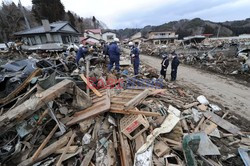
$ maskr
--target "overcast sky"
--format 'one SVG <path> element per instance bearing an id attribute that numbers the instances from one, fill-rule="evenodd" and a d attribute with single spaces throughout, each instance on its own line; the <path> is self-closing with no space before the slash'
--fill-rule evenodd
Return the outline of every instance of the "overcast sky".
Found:
<path id="1" fill-rule="evenodd" d="M 218 22 L 221 21 L 227 21 L 244 19 L 250 17 L 250 0 L 60 0 L 64 5 L 66 10 L 70 10 L 74 12 L 83 17 L 87 17 L 96 16 L 96 18 L 106 23 L 109 28 L 117 29 L 118 28 L 139 28 L 143 27 L 147 25 L 159 25 L 170 21 L 174 21 L 182 19 L 190 19 L 198 17 L 204 19 Z M 24 6 L 32 6 L 31 0 L 20 0 Z M 5 1 L 13 1 L 11 0 L 0 0 L 0 2 Z M 19 0 L 12 0 L 16 3 Z"/>

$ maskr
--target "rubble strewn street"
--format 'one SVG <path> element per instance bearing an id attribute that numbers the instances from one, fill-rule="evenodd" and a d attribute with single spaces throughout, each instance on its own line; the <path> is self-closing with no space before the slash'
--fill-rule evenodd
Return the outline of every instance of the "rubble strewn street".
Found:
<path id="1" fill-rule="evenodd" d="M 142 43 L 141 46 L 142 53 L 153 56 L 160 57 L 162 54 L 171 52 L 171 50 L 176 50 L 180 54 L 180 58 L 183 64 L 187 64 L 200 69 L 209 71 L 234 78 L 245 81 L 248 86 L 250 81 L 249 69 L 250 65 L 249 52 L 249 39 L 222 39 L 214 40 L 209 38 L 204 40 L 200 43 L 189 43 L 189 44 L 182 42 L 169 43 L 168 45 L 154 45 L 147 43 Z"/>
<path id="2" fill-rule="evenodd" d="M 115 71 L 107 72 L 107 59 L 100 53 L 94 53 L 86 58 L 78 67 L 74 62 L 74 57 L 67 56 L 63 53 L 57 53 L 33 53 L 24 58 L 11 60 L 3 58 L 8 62 L 1 65 L 1 106 L 0 127 L 1 131 L 0 148 L 0 164 L 8 166 L 15 165 L 22 166 L 35 165 L 39 166 L 52 165 L 122 165 L 126 166 L 137 165 L 216 165 L 243 165 L 243 156 L 249 148 L 250 137 L 248 121 L 230 112 L 221 104 L 212 102 L 203 94 L 198 94 L 191 89 L 176 82 L 169 82 L 159 78 L 157 70 L 141 62 L 140 73 L 137 77 L 133 77 L 133 69 L 127 53 L 123 52 L 121 59 L 121 73 Z M 23 51 L 21 55 L 27 55 Z"/>

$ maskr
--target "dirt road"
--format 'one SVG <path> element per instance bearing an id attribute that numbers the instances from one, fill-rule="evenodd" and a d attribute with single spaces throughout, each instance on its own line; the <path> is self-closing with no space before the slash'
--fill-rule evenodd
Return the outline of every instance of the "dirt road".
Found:
<path id="1" fill-rule="evenodd" d="M 250 120 L 250 88 L 240 84 L 236 83 L 231 79 L 213 74 L 207 73 L 209 72 L 200 71 L 191 67 L 180 65 L 178 72 L 177 81 L 182 84 L 195 89 L 205 96 L 209 98 L 209 100 L 217 103 L 221 103 L 224 107 L 228 107 L 230 111 L 242 116 L 249 120 Z M 149 56 L 141 55 L 141 60 L 147 64 L 160 70 L 160 66 L 161 60 L 157 58 Z M 168 78 L 170 78 L 170 65 L 168 71 Z"/>

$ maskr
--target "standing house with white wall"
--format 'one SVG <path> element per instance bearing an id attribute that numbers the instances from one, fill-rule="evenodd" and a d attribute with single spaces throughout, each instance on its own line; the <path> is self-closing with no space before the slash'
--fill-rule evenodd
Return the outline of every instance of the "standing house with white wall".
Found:
<path id="1" fill-rule="evenodd" d="M 113 38 L 117 38 L 116 33 L 113 32 L 109 30 L 105 30 L 107 31 L 103 31 L 102 35 L 102 39 L 107 42 L 111 42 L 115 39 Z"/>
<path id="2" fill-rule="evenodd" d="M 22 31 L 14 33 L 14 35 L 18 38 L 19 38 L 26 43 L 32 46 L 33 45 L 37 45 L 51 43 L 61 43 L 66 44 L 75 43 L 79 43 L 79 39 L 80 33 L 71 25 L 67 22 L 61 22 L 49 23 L 48 20 L 42 20 L 42 26 L 37 27 Z"/>
<path id="3" fill-rule="evenodd" d="M 160 44 L 164 44 L 173 43 L 177 38 L 178 40 L 178 35 L 174 34 L 176 33 L 172 31 L 152 31 L 148 33 L 148 41 L 149 41 L 156 45 Z"/>

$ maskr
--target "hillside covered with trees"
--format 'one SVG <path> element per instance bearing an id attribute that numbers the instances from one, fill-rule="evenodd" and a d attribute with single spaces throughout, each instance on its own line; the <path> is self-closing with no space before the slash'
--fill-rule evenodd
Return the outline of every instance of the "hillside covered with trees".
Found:
<path id="1" fill-rule="evenodd" d="M 211 34 L 214 36 L 224 37 L 229 36 L 237 36 L 241 34 L 250 34 L 250 18 L 249 18 L 245 20 L 234 21 L 220 22 L 214 22 L 206 20 L 203 20 L 199 18 L 196 18 L 191 20 L 185 19 L 182 20 L 169 22 L 158 26 L 147 26 L 141 29 L 123 29 L 117 30 L 117 34 L 118 32 L 122 38 L 127 38 L 136 33 L 137 32 L 141 31 L 143 36 L 146 36 L 149 31 L 174 31 L 178 34 L 180 39 L 184 37 L 192 35 Z"/>
<path id="2" fill-rule="evenodd" d="M 14 2 L 8 3 L 3 2 L 0 6 L 0 43 L 3 42 L 14 41 L 13 33 L 19 31 L 29 28 L 26 26 L 24 13 L 26 17 L 29 24 L 31 28 L 41 25 L 41 19 L 47 19 L 51 22 L 62 21 L 67 21 L 73 25 L 81 33 L 83 33 L 85 29 L 94 28 L 102 28 L 107 26 L 95 18 L 94 16 L 90 18 L 84 18 L 71 11 L 66 11 L 64 6 L 60 0 L 32 0 L 32 9 L 29 9 L 20 5 L 20 4 L 16 5 Z"/>

